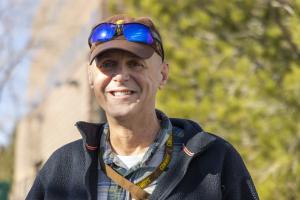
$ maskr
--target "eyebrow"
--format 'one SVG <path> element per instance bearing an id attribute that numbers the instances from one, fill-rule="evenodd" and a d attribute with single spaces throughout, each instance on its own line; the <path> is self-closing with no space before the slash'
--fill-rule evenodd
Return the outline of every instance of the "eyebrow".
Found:
<path id="1" fill-rule="evenodd" d="M 107 58 L 112 57 L 111 53 L 104 53 L 99 55 L 95 58 L 99 60 L 100 60 L 104 58 Z"/>

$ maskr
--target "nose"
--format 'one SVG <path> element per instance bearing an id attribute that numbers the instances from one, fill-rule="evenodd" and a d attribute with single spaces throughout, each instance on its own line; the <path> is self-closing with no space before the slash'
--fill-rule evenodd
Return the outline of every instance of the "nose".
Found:
<path id="1" fill-rule="evenodd" d="M 117 68 L 119 69 L 117 70 L 116 70 L 113 76 L 113 80 L 117 82 L 124 82 L 128 81 L 130 77 L 128 69 L 125 68 L 127 67 L 121 66 Z"/>

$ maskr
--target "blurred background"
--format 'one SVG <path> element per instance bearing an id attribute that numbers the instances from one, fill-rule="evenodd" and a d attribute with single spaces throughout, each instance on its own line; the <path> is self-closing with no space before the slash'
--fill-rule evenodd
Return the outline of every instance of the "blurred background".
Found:
<path id="1" fill-rule="evenodd" d="M 241 154 L 254 180 L 261 199 L 276 199 L 293 200 L 300 199 L 300 33 L 300 0 L 191 0 L 187 1 L 173 0 L 76 0 L 0 0 L 0 7 L 0 200 L 19 200 L 24 199 L 39 169 L 56 148 L 81 137 L 74 126 L 75 122 L 81 120 L 96 122 L 103 121 L 103 114 L 96 104 L 87 82 L 88 50 L 87 40 L 90 28 L 101 19 L 117 13 L 125 13 L 135 16 L 150 16 L 156 23 L 162 35 L 167 61 L 171 67 L 169 84 L 159 93 L 157 107 L 173 117 L 189 118 L 200 123 L 206 131 L 215 133 L 229 140 Z"/>

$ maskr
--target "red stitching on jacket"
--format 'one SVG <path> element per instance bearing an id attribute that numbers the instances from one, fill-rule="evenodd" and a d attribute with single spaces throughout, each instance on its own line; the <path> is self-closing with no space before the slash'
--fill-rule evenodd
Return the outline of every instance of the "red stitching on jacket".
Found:
<path id="1" fill-rule="evenodd" d="M 98 147 L 96 146 L 90 146 L 86 144 L 87 145 L 85 145 L 87 149 L 93 151 L 97 150 Z"/>
<path id="2" fill-rule="evenodd" d="M 184 144 L 183 146 L 183 150 L 187 155 L 192 157 L 194 154 L 194 152 L 191 152 Z"/>

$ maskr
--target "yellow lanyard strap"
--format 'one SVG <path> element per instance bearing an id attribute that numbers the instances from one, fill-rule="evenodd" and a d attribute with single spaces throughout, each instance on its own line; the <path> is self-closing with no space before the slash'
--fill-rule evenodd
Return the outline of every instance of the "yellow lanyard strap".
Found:
<path id="1" fill-rule="evenodd" d="M 171 158 L 173 147 L 173 140 L 172 135 L 170 135 L 166 143 L 165 147 L 165 151 L 163 160 L 160 164 L 155 170 L 154 172 L 153 172 L 149 175 L 137 183 L 135 184 L 138 186 L 143 189 L 147 187 L 149 185 L 162 174 L 162 173 L 167 167 L 171 160 Z"/>

